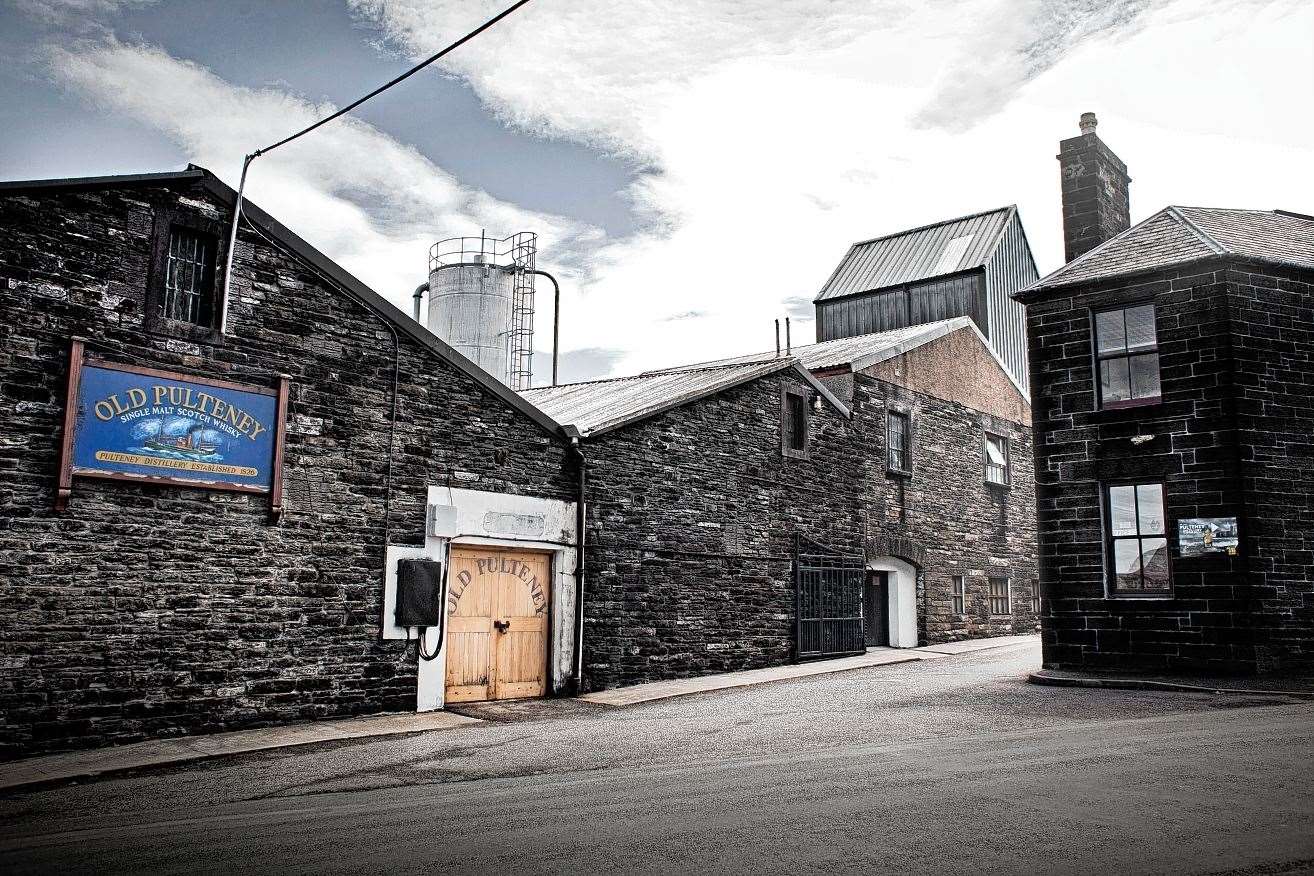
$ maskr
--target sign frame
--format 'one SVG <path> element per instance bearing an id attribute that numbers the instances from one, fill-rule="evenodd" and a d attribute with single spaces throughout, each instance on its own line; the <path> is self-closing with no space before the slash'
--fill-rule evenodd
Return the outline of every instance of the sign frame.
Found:
<path id="1" fill-rule="evenodd" d="M 273 388 L 197 376 L 163 369 L 125 364 L 87 356 L 85 339 L 74 337 L 71 343 L 58 478 L 54 507 L 57 512 L 64 512 L 71 498 L 74 476 L 135 483 L 178 486 L 221 491 L 269 495 L 269 514 L 276 520 L 283 511 L 283 468 L 290 375 L 278 374 Z M 74 465 L 78 404 L 84 365 L 141 376 L 152 377 L 272 397 L 276 403 L 269 486 L 218 482 L 173 475 L 150 475 L 83 468 Z"/>

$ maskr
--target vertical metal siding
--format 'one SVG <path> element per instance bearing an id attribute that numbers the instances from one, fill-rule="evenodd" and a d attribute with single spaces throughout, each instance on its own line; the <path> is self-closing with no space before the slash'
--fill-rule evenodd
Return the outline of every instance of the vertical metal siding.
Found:
<path id="1" fill-rule="evenodd" d="M 822 341 L 886 331 L 962 316 L 971 317 L 984 334 L 988 334 L 988 315 L 985 308 L 986 292 L 983 272 L 977 271 L 961 275 L 878 291 L 865 295 L 837 300 L 817 302 L 818 340 Z"/>
<path id="2" fill-rule="evenodd" d="M 1029 382 L 1025 306 L 1013 299 L 1012 293 L 1036 281 L 1038 275 L 1026 241 L 1018 215 L 1013 213 L 994 252 L 986 265 L 985 278 L 988 319 L 990 330 L 986 333 L 991 345 L 1009 371 L 1029 396 Z"/>

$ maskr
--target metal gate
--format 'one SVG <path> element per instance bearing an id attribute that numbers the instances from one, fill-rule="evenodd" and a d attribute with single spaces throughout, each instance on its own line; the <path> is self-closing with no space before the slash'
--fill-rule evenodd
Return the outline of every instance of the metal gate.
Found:
<path id="1" fill-rule="evenodd" d="M 796 534 L 795 559 L 796 638 L 796 661 L 803 661 L 865 653 L 862 603 L 862 590 L 865 574 L 865 558 L 861 555 L 844 554 Z"/>

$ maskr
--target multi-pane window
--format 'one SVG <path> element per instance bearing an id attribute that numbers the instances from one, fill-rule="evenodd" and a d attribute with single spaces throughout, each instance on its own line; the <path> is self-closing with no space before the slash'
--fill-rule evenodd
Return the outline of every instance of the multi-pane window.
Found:
<path id="1" fill-rule="evenodd" d="M 803 457 L 807 455 L 808 423 L 808 410 L 807 399 L 802 393 L 786 390 L 782 397 L 782 451 L 786 456 Z"/>
<path id="2" fill-rule="evenodd" d="M 989 610 L 992 615 L 1012 615 L 1009 578 L 988 578 L 988 594 Z"/>
<path id="3" fill-rule="evenodd" d="M 965 576 L 958 575 L 952 577 L 953 597 L 953 613 L 961 615 L 966 614 L 966 585 Z"/>
<path id="4" fill-rule="evenodd" d="M 985 437 L 985 478 L 987 482 L 1000 485 L 1008 485 L 1010 481 L 1009 452 L 1009 443 L 1006 437 L 986 432 Z"/>
<path id="5" fill-rule="evenodd" d="M 888 412 L 887 423 L 887 466 L 889 470 L 899 472 L 911 472 L 911 458 L 909 416 L 905 413 L 893 410 Z"/>
<path id="6" fill-rule="evenodd" d="M 1154 305 L 1150 303 L 1128 308 L 1099 312 L 1094 315 L 1100 408 L 1114 408 L 1154 402 L 1160 398 L 1160 377 Z"/>
<path id="7" fill-rule="evenodd" d="M 1160 483 L 1112 485 L 1106 487 L 1106 545 L 1109 561 L 1109 589 L 1112 594 L 1133 595 L 1158 595 L 1170 592 L 1171 587 L 1166 530 L 1164 486 Z"/>
<path id="8" fill-rule="evenodd" d="M 161 316 L 166 319 L 206 326 L 212 325 L 214 310 L 214 290 L 216 243 L 210 236 L 187 229 L 175 227 L 170 230 L 167 260 L 161 304 Z"/>

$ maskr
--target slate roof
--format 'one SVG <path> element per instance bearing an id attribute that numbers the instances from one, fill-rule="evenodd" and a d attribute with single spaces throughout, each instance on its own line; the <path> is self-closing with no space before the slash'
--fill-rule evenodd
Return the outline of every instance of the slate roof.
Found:
<path id="1" fill-rule="evenodd" d="M 683 370 L 654 371 L 632 376 L 522 390 L 522 395 L 556 421 L 572 425 L 585 437 L 592 437 L 712 395 L 779 371 L 792 370 L 846 417 L 850 411 L 791 356 L 742 363 L 696 366 Z"/>
<path id="2" fill-rule="evenodd" d="M 243 217 L 315 268 L 331 282 L 343 289 L 380 317 L 400 331 L 471 377 L 486 390 L 551 433 L 564 434 L 561 425 L 536 408 L 500 381 L 440 339 L 420 323 L 410 317 L 249 200 L 243 197 Z M 0 181 L 0 196 L 83 191 L 107 188 L 201 186 L 230 208 L 236 202 L 236 192 L 207 169 L 191 164 L 186 170 L 160 173 L 92 177 L 13 181 Z"/>
<path id="3" fill-rule="evenodd" d="M 1015 294 L 1024 301 L 1044 290 L 1144 272 L 1219 256 L 1230 256 L 1314 270 L 1314 217 L 1278 210 L 1255 210 L 1169 206 L 1079 257 Z"/>
<path id="4" fill-rule="evenodd" d="M 853 244 L 814 300 L 821 301 L 918 281 L 984 266 L 988 262 L 1009 222 L 1017 213 L 1016 204 L 1005 207 L 940 222 Z"/>

